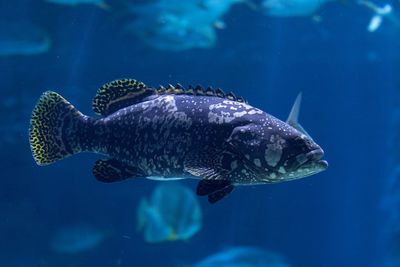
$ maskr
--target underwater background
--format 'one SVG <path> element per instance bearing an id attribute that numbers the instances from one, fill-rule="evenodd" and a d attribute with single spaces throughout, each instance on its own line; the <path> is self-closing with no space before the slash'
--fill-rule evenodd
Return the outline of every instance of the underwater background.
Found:
<path id="1" fill-rule="evenodd" d="M 383 0 L 374 2 L 293 0 L 261 1 L 207 0 L 78 1 L 0 0 L 0 146 L 1 185 L 0 190 L 0 267 L 89 266 L 234 266 L 351 267 L 400 266 L 399 182 L 400 82 L 400 2 Z M 52 90 L 59 92 L 85 114 L 94 116 L 90 103 L 98 88 L 106 82 L 123 77 L 138 79 L 152 86 L 172 84 L 214 86 L 243 96 L 253 105 L 285 121 L 297 93 L 303 92 L 303 99 L 300 122 L 324 150 L 330 167 L 324 172 L 307 178 L 280 184 L 238 187 L 234 194 L 213 205 L 195 195 L 202 212 L 194 221 L 192 236 L 184 240 L 169 236 L 165 242 L 147 242 L 138 226 L 138 206 L 163 182 L 140 179 L 105 185 L 92 178 L 91 167 L 100 156 L 92 154 L 81 154 L 45 167 L 38 167 L 32 157 L 28 137 L 29 124 L 31 112 L 42 92 Z M 288 9 L 294 3 L 307 10 L 303 13 L 274 15 L 267 12 L 271 5 L 282 5 Z M 253 261 L 251 257 L 257 248 L 282 260 Z M 226 265 L 200 261 L 221 251 Z M 196 182 L 191 179 L 178 182 L 195 192 Z M 247 255 L 245 262 L 235 262 L 235 255 Z M 376 8 L 391 6 L 388 13 Z M 309 11 L 307 5 L 314 3 L 318 6 Z M 176 201 L 184 206 L 188 201 Z"/>

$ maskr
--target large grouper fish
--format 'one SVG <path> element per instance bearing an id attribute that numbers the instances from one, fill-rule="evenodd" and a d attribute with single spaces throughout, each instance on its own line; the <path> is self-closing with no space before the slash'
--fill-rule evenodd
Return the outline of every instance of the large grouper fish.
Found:
<path id="1" fill-rule="evenodd" d="M 91 152 L 105 155 L 106 159 L 100 159 L 94 164 L 93 173 L 97 180 L 104 182 L 116 182 L 131 178 L 145 178 L 161 180 L 171 180 L 187 178 L 195 178 L 200 179 L 197 189 L 197 195 L 208 196 L 209 203 L 214 203 L 231 193 L 235 186 L 275 183 L 297 179 L 318 173 L 326 169 L 328 164 L 322 159 L 324 152 L 297 122 L 301 99 L 301 94 L 297 98 L 287 121 L 283 122 L 261 110 L 250 105 L 241 97 L 237 97 L 232 93 L 225 94 L 221 89 L 203 88 L 199 86 L 184 89 L 181 85 L 153 88 L 133 79 L 119 79 L 103 85 L 98 91 L 93 101 L 93 110 L 102 117 L 94 118 L 84 115 L 57 93 L 48 90 L 42 95 L 33 111 L 30 124 L 30 143 L 34 158 L 38 165 L 46 165 L 80 152 Z"/>

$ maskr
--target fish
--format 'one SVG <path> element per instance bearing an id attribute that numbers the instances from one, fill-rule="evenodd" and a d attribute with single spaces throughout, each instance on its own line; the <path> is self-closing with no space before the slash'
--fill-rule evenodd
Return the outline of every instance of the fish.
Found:
<path id="1" fill-rule="evenodd" d="M 130 4 L 128 8 L 129 13 L 134 15 L 135 19 L 127 24 L 124 28 L 126 32 L 135 34 L 138 37 L 147 45 L 156 49 L 171 51 L 180 51 L 198 48 L 202 49 L 206 49 L 214 47 L 217 41 L 217 36 L 216 29 L 220 29 L 226 27 L 221 18 L 230 10 L 233 5 L 241 3 L 246 1 L 240 0 L 188 0 L 184 1 L 172 0 L 159 0 L 143 4 Z"/>
<path id="2" fill-rule="evenodd" d="M 141 200 L 137 211 L 138 229 L 143 231 L 145 241 L 149 243 L 155 243 L 169 241 L 188 240 L 202 228 L 202 211 L 198 200 L 190 189 L 178 183 L 161 183 L 156 187 L 149 200 L 145 198 Z"/>
<path id="3" fill-rule="evenodd" d="M 204 259 L 191 266 L 194 267 L 287 267 L 291 266 L 278 254 L 274 252 L 264 250 L 256 247 L 251 247 L 239 246 L 223 250 Z"/>
<path id="4" fill-rule="evenodd" d="M 266 184 L 289 181 L 319 173 L 328 167 L 327 161 L 323 160 L 324 151 L 310 136 L 298 122 L 301 100 L 301 94 L 297 97 L 286 123 L 249 104 L 244 98 L 210 87 L 190 86 L 186 89 L 180 85 L 154 88 L 134 79 L 120 79 L 108 83 L 99 88 L 92 104 L 94 112 L 102 117 L 96 118 L 84 115 L 58 93 L 51 91 L 43 93 L 32 112 L 29 131 L 29 140 L 33 157 L 38 165 L 47 165 L 81 152 L 89 152 L 105 155 L 105 158 L 96 161 L 92 170 L 94 177 L 99 181 L 108 183 L 122 181 L 131 178 L 155 178 L 161 180 L 184 178 L 200 179 L 195 193 L 200 196 L 207 196 L 210 203 L 215 203 L 231 193 L 236 186 Z"/>
<path id="5" fill-rule="evenodd" d="M 104 1 L 106 0 L 44 0 L 50 3 L 58 4 L 62 5 L 75 6 L 85 4 L 89 4 L 97 6 L 103 9 L 109 9 L 109 5 Z"/>
<path id="6" fill-rule="evenodd" d="M 48 52 L 51 47 L 51 38 L 39 27 L 29 22 L 13 21 L 0 21 L 0 56 L 25 56 L 36 55 Z"/>
<path id="7" fill-rule="evenodd" d="M 370 1 L 364 0 L 358 0 L 358 4 L 366 7 L 374 12 L 374 14 L 370 20 L 370 21 L 367 27 L 367 30 L 372 33 L 378 30 L 382 24 L 384 18 L 391 22 L 395 27 L 400 28 L 400 19 L 397 14 L 393 11 L 393 7 L 389 4 L 386 4 L 382 7 L 381 7 Z"/>
<path id="8" fill-rule="evenodd" d="M 189 19 L 171 14 L 163 14 L 156 18 L 153 16 L 150 18 L 146 18 L 142 17 L 129 24 L 125 27 L 126 31 L 134 34 L 141 39 L 143 43 L 151 47 L 159 50 L 176 51 L 182 51 L 196 48 L 207 49 L 216 45 L 217 37 L 213 24 L 195 24 Z"/>
<path id="9" fill-rule="evenodd" d="M 73 254 L 82 252 L 87 251 L 94 248 L 100 244 L 107 237 L 107 233 L 95 227 L 85 223 L 77 223 L 73 224 L 64 226 L 57 230 L 51 240 L 50 245 L 51 249 L 56 252 L 59 253 Z"/>
<path id="10" fill-rule="evenodd" d="M 335 0 L 264 0 L 262 3 L 262 8 L 268 16 L 285 17 L 310 16 L 312 16 L 323 4 Z"/>

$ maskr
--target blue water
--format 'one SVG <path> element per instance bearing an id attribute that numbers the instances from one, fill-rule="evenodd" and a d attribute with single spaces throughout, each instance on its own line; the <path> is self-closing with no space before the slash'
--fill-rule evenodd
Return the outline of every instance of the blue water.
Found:
<path id="1" fill-rule="evenodd" d="M 236 5 L 223 17 L 227 28 L 219 31 L 216 47 L 175 52 L 155 49 L 147 46 L 137 38 L 124 32 L 123 25 L 127 19 L 122 9 L 114 12 L 91 6 L 66 7 L 39 1 L 11 1 L 0 0 L 0 20 L 20 19 L 42 27 L 52 37 L 52 47 L 46 54 L 0 57 L 0 108 L 2 112 L 0 128 L 1 185 L 0 190 L 0 267 L 27 266 L 179 266 L 196 262 L 222 249 L 237 246 L 253 246 L 278 252 L 294 267 L 369 267 L 382 266 L 389 260 L 388 245 L 391 241 L 392 213 L 399 207 L 383 205 L 383 199 L 390 197 L 389 178 L 394 163 L 393 136 L 398 129 L 393 127 L 393 116 L 399 87 L 400 59 L 400 31 L 387 22 L 376 33 L 370 33 L 365 29 L 372 13 L 353 3 L 328 3 L 318 13 L 323 19 L 318 24 L 310 18 L 271 18 Z M 189 241 L 147 245 L 136 228 L 136 208 L 141 198 L 150 194 L 158 182 L 141 179 L 112 184 L 101 184 L 92 177 L 91 168 L 98 155 L 81 154 L 45 167 L 38 167 L 31 156 L 28 138 L 30 113 L 41 93 L 50 89 L 59 92 L 85 114 L 93 115 L 90 102 L 98 87 L 107 82 L 120 77 L 132 77 L 154 86 L 171 83 L 212 85 L 245 97 L 251 104 L 285 120 L 297 93 L 303 91 L 303 102 L 300 119 L 303 126 L 323 148 L 330 165 L 327 171 L 304 179 L 275 185 L 240 187 L 227 198 L 212 206 L 204 198 L 200 199 L 203 212 L 203 228 Z M 54 232 L 62 226 L 82 222 L 108 230 L 107 238 L 95 248 L 78 254 L 59 254 L 51 250 L 49 244 Z M 189 180 L 182 183 L 195 190 L 197 182 Z M 399 12 L 400 5 L 393 3 Z"/>

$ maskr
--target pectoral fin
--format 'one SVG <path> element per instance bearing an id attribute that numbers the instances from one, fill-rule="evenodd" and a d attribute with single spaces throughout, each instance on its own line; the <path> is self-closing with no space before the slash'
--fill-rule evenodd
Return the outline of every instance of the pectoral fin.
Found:
<path id="1" fill-rule="evenodd" d="M 209 203 L 214 203 L 220 200 L 233 191 L 234 187 L 231 181 L 232 176 L 231 175 L 232 171 L 223 166 L 222 162 L 224 151 L 212 149 L 213 148 L 205 148 L 203 151 L 190 153 L 185 160 L 184 166 L 184 170 L 194 176 L 200 177 L 202 178 L 197 187 L 197 195 L 203 196 L 207 195 Z"/>
<path id="2" fill-rule="evenodd" d="M 106 160 L 97 160 L 94 165 L 92 170 L 93 174 L 97 180 L 103 182 L 108 183 L 121 181 L 129 178 L 133 178 L 146 177 L 140 170 L 136 168 L 123 163 L 114 159 L 108 159 Z"/>
<path id="3" fill-rule="evenodd" d="M 233 191 L 234 187 L 232 184 L 230 184 L 222 189 L 214 192 L 214 193 L 208 195 L 208 199 L 209 203 L 213 204 L 217 202 L 228 195 Z"/>
<path id="4" fill-rule="evenodd" d="M 196 195 L 203 196 L 208 195 L 220 190 L 221 190 L 230 185 L 232 183 L 226 180 L 210 180 L 202 179 L 198 184 L 196 193 L 198 194 Z"/>
<path id="5" fill-rule="evenodd" d="M 204 179 L 199 182 L 199 183 L 197 187 L 197 192 L 196 190 L 197 195 L 202 196 L 208 195 L 208 200 L 210 203 L 214 203 L 220 200 L 226 196 L 230 193 L 231 193 L 234 188 L 234 187 L 230 181 L 226 180 L 208 180 Z"/>
<path id="6" fill-rule="evenodd" d="M 221 160 L 222 154 L 221 152 L 211 148 L 209 148 L 202 151 L 189 153 L 189 154 L 185 159 L 184 166 L 184 170 L 194 176 L 200 177 L 207 180 L 223 180 L 228 175 L 229 171 L 225 169 L 221 166 Z"/>

